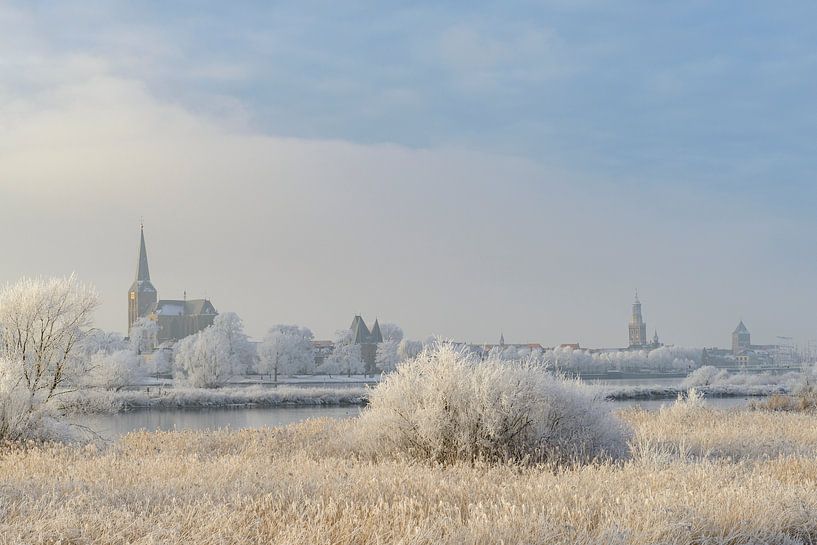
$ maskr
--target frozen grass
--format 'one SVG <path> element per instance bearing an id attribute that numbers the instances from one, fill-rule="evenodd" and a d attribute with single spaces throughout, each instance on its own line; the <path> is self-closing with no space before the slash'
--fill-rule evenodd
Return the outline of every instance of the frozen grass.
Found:
<path id="1" fill-rule="evenodd" d="M 99 390 L 85 390 L 63 396 L 60 400 L 64 411 L 70 413 L 101 413 L 148 408 L 170 409 L 175 408 L 203 408 L 241 406 L 319 406 L 342 405 L 360 405 L 365 404 L 366 388 L 320 388 L 280 387 L 272 388 L 256 386 L 212 389 L 178 387 L 174 388 L 156 388 L 114 392 Z"/>
<path id="2" fill-rule="evenodd" d="M 383 458 L 374 461 L 360 453 L 352 440 L 355 421 L 311 421 L 286 428 L 245 431 L 134 433 L 106 450 L 77 446 L 12 446 L 0 452 L 0 544 L 86 543 L 197 544 L 447 544 L 475 543 L 538 544 L 663 544 L 814 543 L 817 538 L 817 417 L 810 414 L 711 410 L 694 400 L 656 412 L 632 410 L 620 414 L 635 430 L 633 457 L 625 462 L 592 464 L 572 467 L 462 464 L 445 466 Z"/>
<path id="3" fill-rule="evenodd" d="M 596 386 L 603 391 L 603 397 L 611 401 L 643 400 L 658 399 L 674 399 L 688 391 L 689 386 Z M 789 384 L 724 384 L 722 385 L 696 386 L 697 390 L 706 398 L 727 397 L 762 397 L 776 395 L 784 395 L 792 391 L 793 387 Z"/>

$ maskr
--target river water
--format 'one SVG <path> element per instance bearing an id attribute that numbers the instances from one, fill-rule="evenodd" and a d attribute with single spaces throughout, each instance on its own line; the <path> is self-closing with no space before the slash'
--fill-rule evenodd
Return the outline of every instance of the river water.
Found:
<path id="1" fill-rule="evenodd" d="M 85 415 L 75 418 L 73 422 L 87 427 L 107 439 L 114 440 L 132 431 L 208 430 L 225 428 L 238 429 L 282 426 L 312 418 L 351 418 L 359 415 L 361 408 L 357 407 L 259 407 L 251 408 L 170 409 L 143 410 L 101 415 Z M 623 386 L 641 385 L 674 386 L 679 385 L 682 379 L 673 378 L 669 379 L 628 379 L 604 381 L 588 381 L 597 384 Z M 630 400 L 610 402 L 616 409 L 638 406 L 648 410 L 656 410 L 662 406 L 674 402 L 671 400 Z M 709 406 L 720 408 L 730 408 L 746 406 L 751 399 L 738 397 L 734 398 L 716 398 L 705 401 Z"/>

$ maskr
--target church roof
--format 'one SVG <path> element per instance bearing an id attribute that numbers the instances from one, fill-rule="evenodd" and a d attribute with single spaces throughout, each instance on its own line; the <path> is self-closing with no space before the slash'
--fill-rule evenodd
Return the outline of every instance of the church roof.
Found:
<path id="1" fill-rule="evenodd" d="M 377 317 L 372 328 L 370 336 L 371 341 L 377 343 L 383 343 L 383 338 Z"/>
<path id="2" fill-rule="evenodd" d="M 749 331 L 741 320 L 737 327 L 733 333 L 735 334 L 744 333 L 749 333 Z"/>
<path id="3" fill-rule="evenodd" d="M 158 315 L 165 316 L 181 316 L 210 315 L 218 313 L 208 299 L 194 299 L 192 300 L 161 300 L 157 302 L 153 311 Z"/>
<path id="4" fill-rule="evenodd" d="M 352 343 L 355 344 L 368 343 L 371 333 L 360 315 L 356 315 L 350 327 L 352 334 Z"/>
<path id="5" fill-rule="evenodd" d="M 372 344 L 384 342 L 379 324 L 377 320 L 375 322 L 372 330 L 370 332 L 363 319 L 360 315 L 356 315 L 350 327 L 353 344 Z"/>

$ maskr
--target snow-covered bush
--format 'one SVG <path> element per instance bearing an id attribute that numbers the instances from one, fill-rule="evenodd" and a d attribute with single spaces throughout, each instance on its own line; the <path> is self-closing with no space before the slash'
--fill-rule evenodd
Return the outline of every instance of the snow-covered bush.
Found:
<path id="1" fill-rule="evenodd" d="M 627 451 L 628 430 L 612 415 L 602 400 L 595 397 L 580 382 L 560 380 L 540 366 L 522 362 L 510 363 L 490 358 L 485 361 L 449 344 L 439 343 L 427 348 L 414 360 L 401 364 L 394 373 L 386 377 L 370 394 L 368 407 L 359 420 L 359 430 L 372 454 L 394 455 L 441 463 L 512 460 L 529 462 L 590 460 L 607 456 L 615 458 L 624 456 Z"/>
<path id="2" fill-rule="evenodd" d="M 729 375 L 728 371 L 712 366 L 702 366 L 691 373 L 682 381 L 682 387 L 689 388 L 714 385 L 723 382 Z"/>

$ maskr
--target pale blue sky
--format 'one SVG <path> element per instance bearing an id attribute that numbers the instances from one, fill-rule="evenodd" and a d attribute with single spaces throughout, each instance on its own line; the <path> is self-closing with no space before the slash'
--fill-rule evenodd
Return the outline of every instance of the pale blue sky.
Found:
<path id="1" fill-rule="evenodd" d="M 139 215 L 148 221 L 150 247 L 165 262 L 151 264 L 161 296 L 175 297 L 180 290 L 208 292 L 221 310 L 238 310 L 256 335 L 275 322 L 301 322 L 327 337 L 356 311 L 400 322 L 416 338 L 435 333 L 476 341 L 493 340 L 502 329 L 509 341 L 571 342 L 608 346 L 623 343 L 632 290 L 641 287 L 647 320 L 670 342 L 722 345 L 741 316 L 761 341 L 786 333 L 804 341 L 817 336 L 816 254 L 817 156 L 817 4 L 809 2 L 617 2 L 560 0 L 551 2 L 404 2 L 9 2 L 0 7 L 0 210 L 6 214 L 7 229 L 28 231 L 33 244 L 53 244 L 54 259 L 40 263 L 22 244 L 0 264 L 0 277 L 76 270 L 100 287 L 105 303 L 99 314 L 103 326 L 120 330 Z M 101 244 L 126 243 L 98 258 L 116 264 L 103 271 L 91 251 L 62 255 L 44 227 L 32 229 L 32 216 L 45 209 L 56 185 L 70 186 L 84 220 L 60 211 L 48 217 L 58 232 L 82 237 L 92 225 L 110 235 Z M 174 247 L 197 247 L 190 231 L 203 215 L 214 260 L 238 265 L 239 272 L 200 262 L 188 268 L 172 259 Z M 229 289 L 235 279 L 249 292 Z M 209 222 L 237 227 L 213 230 Z M 432 258 L 440 273 L 427 272 Z M 220 193 L 225 185 L 243 193 Z"/>

